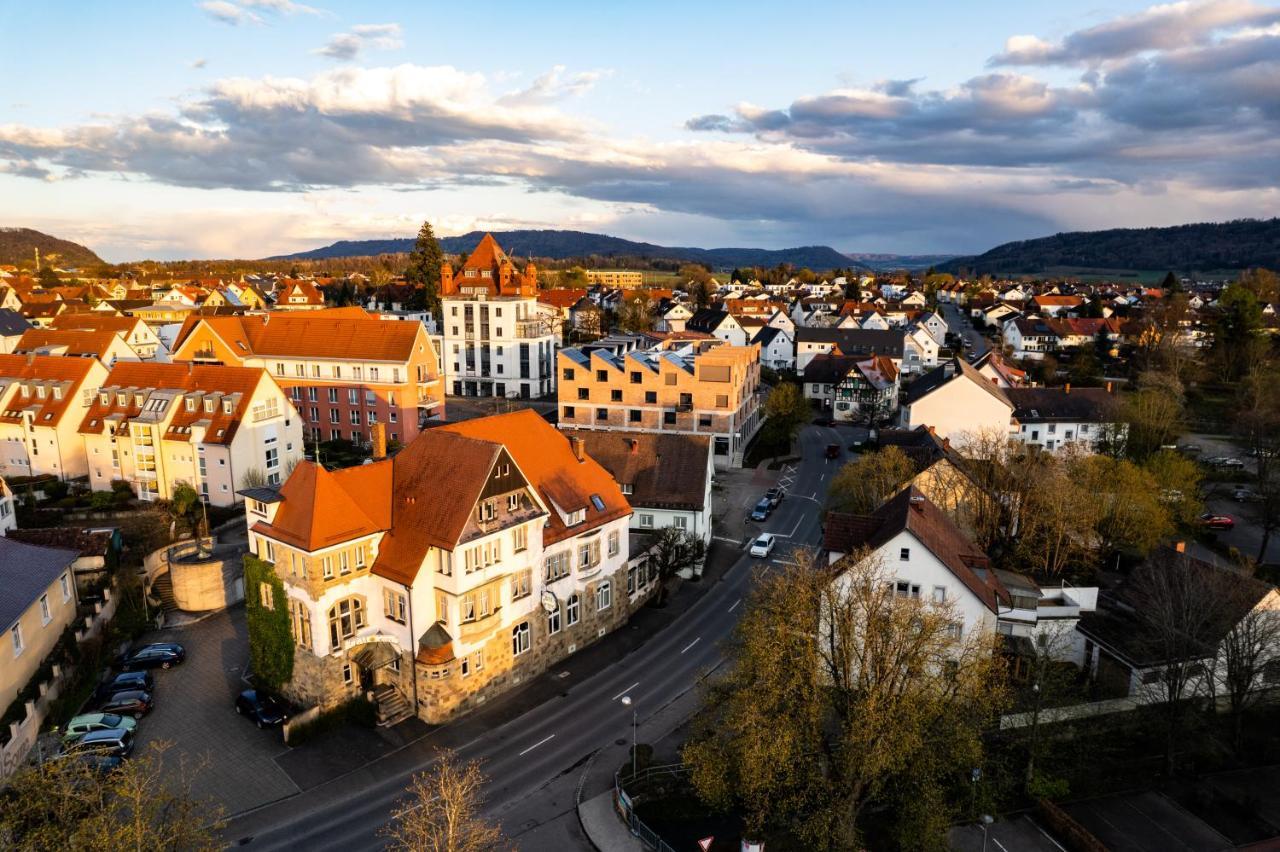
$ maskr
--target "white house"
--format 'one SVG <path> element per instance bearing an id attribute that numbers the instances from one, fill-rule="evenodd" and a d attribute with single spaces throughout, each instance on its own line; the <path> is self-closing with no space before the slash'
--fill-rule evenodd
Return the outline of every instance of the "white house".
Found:
<path id="1" fill-rule="evenodd" d="M 791 334 L 785 330 L 771 325 L 765 325 L 757 331 L 751 343 L 760 344 L 760 358 L 761 364 L 776 370 L 793 370 L 795 366 L 795 345 Z"/>
<path id="2" fill-rule="evenodd" d="M 899 412 L 899 427 L 911 430 L 919 426 L 933 427 L 939 436 L 948 439 L 958 448 L 980 436 L 1005 435 L 1009 429 L 1013 406 L 1001 388 L 977 371 L 962 358 L 951 358 L 907 387 Z"/>
<path id="3" fill-rule="evenodd" d="M 1075 443 L 1091 451 L 1096 450 L 1100 441 L 1113 429 L 1120 428 L 1116 398 L 1105 388 L 1074 388 L 1068 383 L 1064 388 L 1034 388 L 1010 387 L 1002 392 L 1014 405 L 1010 436 L 1024 444 L 1052 452 Z"/>
<path id="4" fill-rule="evenodd" d="M 904 342 L 903 372 L 909 374 L 918 374 L 937 366 L 940 348 L 940 344 L 926 328 L 916 325 L 907 331 Z"/>

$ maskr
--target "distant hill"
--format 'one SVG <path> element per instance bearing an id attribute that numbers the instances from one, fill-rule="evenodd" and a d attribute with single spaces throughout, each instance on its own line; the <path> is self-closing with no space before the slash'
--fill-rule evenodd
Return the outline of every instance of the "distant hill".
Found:
<path id="1" fill-rule="evenodd" d="M 516 230 L 492 233 L 500 244 L 511 255 L 561 260 L 593 257 L 655 259 L 702 263 L 718 269 L 746 266 L 768 267 L 786 263 L 819 271 L 855 266 L 848 257 L 827 246 L 813 246 L 774 250 L 747 248 L 720 248 L 668 247 L 586 232 L 559 230 Z M 340 241 L 314 250 L 270 258 L 274 260 L 313 260 L 407 252 L 412 250 L 414 239 Z M 461 236 L 440 238 L 439 243 L 446 253 L 456 254 L 471 252 L 485 232 L 474 231 Z"/>
<path id="2" fill-rule="evenodd" d="M 876 271 L 887 271 L 904 269 L 911 270 L 925 269 L 938 266 L 956 257 L 950 254 L 910 255 L 846 252 L 846 256 L 852 259 L 855 263 Z"/>
<path id="3" fill-rule="evenodd" d="M 1221 223 L 1190 224 L 1172 227 L 1060 233 L 1050 237 L 1007 243 L 976 256 L 956 258 L 938 267 L 947 271 L 969 270 L 975 273 L 1034 273 L 1056 268 L 1098 268 L 1118 270 L 1203 271 L 1237 269 L 1258 266 L 1280 269 L 1280 218 L 1267 220 L 1244 219 Z"/>
<path id="4" fill-rule="evenodd" d="M 102 260 L 93 252 L 80 244 L 57 238 L 29 228 L 0 227 L 0 264 L 34 267 L 34 250 L 39 249 L 42 259 L 51 254 L 57 255 L 55 262 L 58 267 L 67 268 L 103 264 Z"/>

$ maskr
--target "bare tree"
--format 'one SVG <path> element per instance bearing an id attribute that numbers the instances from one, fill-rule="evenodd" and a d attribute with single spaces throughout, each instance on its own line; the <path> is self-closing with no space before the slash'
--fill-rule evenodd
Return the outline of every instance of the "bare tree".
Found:
<path id="1" fill-rule="evenodd" d="M 1243 746 L 1242 725 L 1244 715 L 1261 697 L 1260 689 L 1267 680 L 1265 676 L 1280 654 L 1280 614 L 1274 592 L 1257 581 L 1239 578 L 1239 582 L 1224 585 L 1220 592 L 1230 598 L 1229 611 L 1245 612 L 1230 628 L 1219 645 L 1212 663 L 1212 683 L 1227 699 L 1230 718 L 1232 747 L 1239 752 Z"/>
<path id="2" fill-rule="evenodd" d="M 482 800 L 482 788 L 487 780 L 476 761 L 461 763 L 454 751 L 440 751 L 433 771 L 414 774 L 407 792 L 407 797 L 398 803 L 390 823 L 382 830 L 389 848 L 398 852 L 488 852 L 508 847 L 500 829 L 484 820 L 479 813 Z"/>
<path id="3" fill-rule="evenodd" d="M 1264 561 L 1273 535 L 1280 527 L 1280 367 L 1272 363 L 1255 368 L 1241 383 L 1241 402 L 1237 417 L 1237 431 L 1243 439 L 1256 463 L 1255 491 L 1258 497 L 1255 507 L 1257 522 L 1262 531 L 1262 538 L 1255 560 L 1260 563 Z"/>

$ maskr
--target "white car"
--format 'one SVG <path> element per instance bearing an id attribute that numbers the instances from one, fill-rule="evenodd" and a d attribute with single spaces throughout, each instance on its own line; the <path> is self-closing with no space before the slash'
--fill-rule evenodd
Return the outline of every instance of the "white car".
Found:
<path id="1" fill-rule="evenodd" d="M 767 558 L 771 553 L 776 542 L 776 535 L 769 533 L 763 533 L 752 544 L 750 548 L 750 554 L 752 557 Z"/>

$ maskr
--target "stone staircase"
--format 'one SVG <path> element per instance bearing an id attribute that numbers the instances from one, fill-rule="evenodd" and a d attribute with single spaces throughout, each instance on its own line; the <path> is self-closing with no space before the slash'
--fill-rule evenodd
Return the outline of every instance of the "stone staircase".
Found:
<path id="1" fill-rule="evenodd" d="M 166 571 L 153 581 L 151 588 L 151 594 L 160 600 L 162 609 L 166 614 L 176 611 L 178 607 L 174 598 L 171 573 Z"/>
<path id="2" fill-rule="evenodd" d="M 376 706 L 377 722 L 378 726 L 386 727 L 394 725 L 411 717 L 413 713 L 411 706 L 398 689 L 390 685 L 381 685 L 374 688 L 373 693 Z"/>

